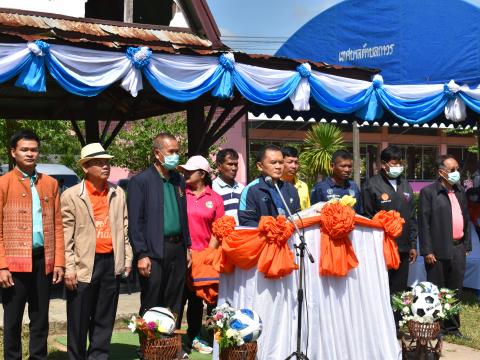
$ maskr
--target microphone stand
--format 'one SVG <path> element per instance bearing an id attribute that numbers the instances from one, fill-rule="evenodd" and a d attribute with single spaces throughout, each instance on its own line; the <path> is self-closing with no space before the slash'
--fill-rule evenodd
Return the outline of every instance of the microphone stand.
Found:
<path id="1" fill-rule="evenodd" d="M 300 240 L 300 244 L 294 244 L 294 246 L 297 250 L 297 254 L 299 253 L 300 258 L 299 275 L 299 285 L 297 293 L 297 300 L 298 304 L 297 313 L 297 337 L 296 350 L 285 359 L 286 360 L 294 358 L 304 360 L 310 360 L 301 350 L 302 321 L 302 316 L 304 297 L 305 292 L 303 287 L 305 275 L 304 262 L 305 252 L 306 252 L 311 263 L 314 263 L 314 259 L 312 255 L 309 251 L 303 235 L 300 231 L 297 225 L 293 220 L 293 216 L 279 188 L 277 183 L 272 180 L 274 179 L 267 179 L 272 182 L 282 201 L 290 218 L 290 220 L 293 224 Z"/>

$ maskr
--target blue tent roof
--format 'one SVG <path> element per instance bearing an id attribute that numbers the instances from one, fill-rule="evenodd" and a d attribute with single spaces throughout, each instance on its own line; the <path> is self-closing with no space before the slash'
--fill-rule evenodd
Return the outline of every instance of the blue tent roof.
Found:
<path id="1" fill-rule="evenodd" d="M 341 1 L 314 17 L 289 38 L 277 52 L 276 55 L 294 58 L 301 58 L 341 65 L 350 65 L 375 68 L 381 68 L 385 84 L 411 84 L 446 83 L 453 78 L 457 83 L 480 84 L 480 1 L 440 0 L 348 0 Z"/>

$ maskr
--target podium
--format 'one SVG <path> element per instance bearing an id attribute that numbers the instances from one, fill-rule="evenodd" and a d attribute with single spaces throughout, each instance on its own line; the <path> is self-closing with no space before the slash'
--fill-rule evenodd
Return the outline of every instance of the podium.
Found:
<path id="1" fill-rule="evenodd" d="M 388 277 L 383 250 L 383 230 L 358 226 L 349 235 L 359 262 L 358 267 L 352 270 L 344 277 L 326 277 L 319 274 L 320 243 L 321 239 L 319 225 L 314 225 L 305 229 L 305 239 L 315 260 L 313 265 L 306 259 L 305 297 L 302 334 L 302 349 L 311 360 L 401 360 L 401 350 L 397 340 L 393 315 L 390 303 Z M 268 279 L 254 267 L 248 270 L 237 268 L 230 274 L 221 274 L 219 287 L 218 304 L 229 302 L 234 308 L 250 308 L 258 313 L 263 323 L 263 332 L 258 341 L 257 360 L 283 360 L 296 349 L 297 296 L 298 270 L 280 279 Z M 290 248 L 298 240 L 294 234 L 289 241 Z M 218 347 L 214 352 L 214 359 L 218 359 Z"/>

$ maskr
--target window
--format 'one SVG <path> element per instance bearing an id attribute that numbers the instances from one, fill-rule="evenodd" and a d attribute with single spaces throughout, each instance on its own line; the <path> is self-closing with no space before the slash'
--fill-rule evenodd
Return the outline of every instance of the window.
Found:
<path id="1" fill-rule="evenodd" d="M 403 156 L 405 160 L 405 173 L 408 180 L 432 180 L 436 179 L 436 163 L 438 156 L 438 148 L 433 146 L 427 146 L 419 145 L 415 146 L 405 145 L 397 145 L 404 152 Z"/>

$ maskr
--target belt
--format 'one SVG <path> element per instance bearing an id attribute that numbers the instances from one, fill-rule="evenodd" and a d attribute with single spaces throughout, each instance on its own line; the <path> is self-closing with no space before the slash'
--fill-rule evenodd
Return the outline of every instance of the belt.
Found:
<path id="1" fill-rule="evenodd" d="M 32 257 L 43 257 L 44 253 L 44 247 L 39 247 L 37 248 L 33 248 L 32 251 Z"/>
<path id="2" fill-rule="evenodd" d="M 463 244 L 464 240 L 463 242 L 463 239 L 458 239 L 460 240 L 453 240 L 452 242 L 454 246 L 457 246 Z"/>
<path id="3" fill-rule="evenodd" d="M 165 236 L 164 239 L 165 242 L 174 243 L 178 243 L 182 241 L 182 239 L 180 235 L 174 235 L 172 236 Z"/>

